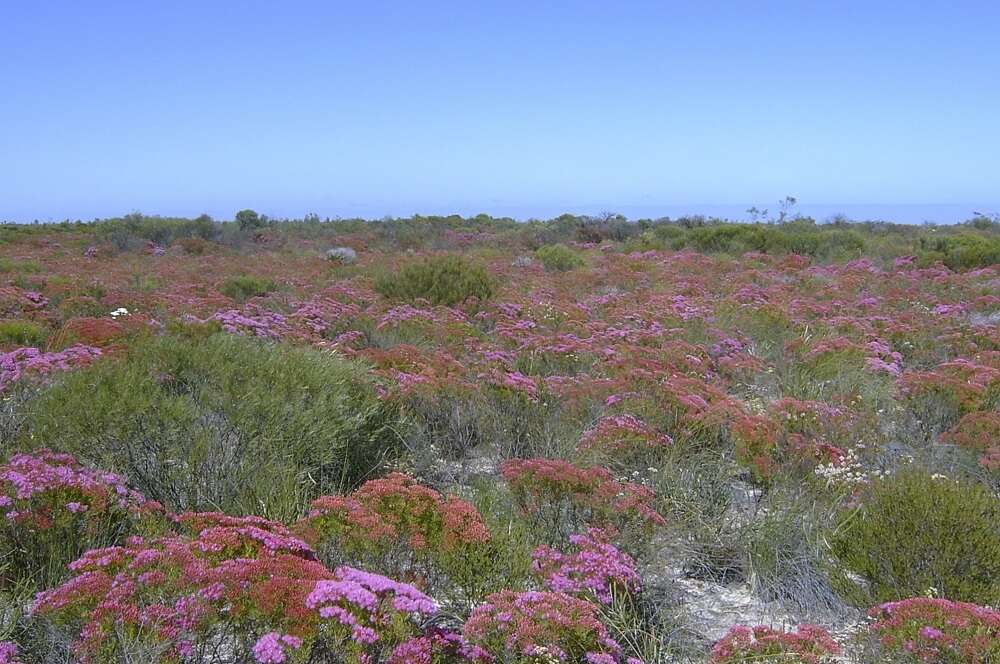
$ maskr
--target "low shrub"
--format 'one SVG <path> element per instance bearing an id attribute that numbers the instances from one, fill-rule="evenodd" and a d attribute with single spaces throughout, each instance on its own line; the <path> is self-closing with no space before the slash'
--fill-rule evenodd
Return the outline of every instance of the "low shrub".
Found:
<path id="1" fill-rule="evenodd" d="M 544 266 L 546 270 L 553 272 L 560 272 L 572 270 L 583 266 L 586 262 L 573 249 L 563 244 L 553 244 L 540 247 L 535 252 L 535 256 Z"/>
<path id="2" fill-rule="evenodd" d="M 5 553 L 0 578 L 0 586 L 24 584 L 43 589 L 67 574 L 65 567 L 88 549 L 117 543 L 127 535 L 139 531 L 139 521 L 154 521 L 161 517 L 162 508 L 127 486 L 124 479 L 111 473 L 85 468 L 70 455 L 41 450 L 33 454 L 14 454 L 0 469 L 0 547 Z"/>
<path id="3" fill-rule="evenodd" d="M 315 350 L 278 345 L 224 334 L 195 339 L 166 336 L 134 341 L 125 357 L 108 359 L 67 375 L 26 404 L 21 445 L 69 451 L 84 460 L 125 475 L 139 491 L 174 510 L 217 509 L 294 519 L 300 515 L 302 500 L 355 487 L 393 457 L 400 441 L 393 428 L 398 421 L 397 407 L 379 399 L 365 367 Z"/>
<path id="4" fill-rule="evenodd" d="M 386 272 L 378 276 L 375 282 L 375 290 L 388 299 L 413 301 L 426 300 L 435 305 L 456 306 L 474 298 L 479 301 L 490 300 L 494 291 L 494 281 L 483 266 L 468 261 L 461 256 L 450 254 L 428 258 L 407 264 L 397 271 Z"/>
<path id="5" fill-rule="evenodd" d="M 562 593 L 529 591 L 523 592 L 504 591 L 487 597 L 485 603 L 475 608 L 463 628 L 463 634 L 468 641 L 479 646 L 501 661 L 553 661 L 586 662 L 593 664 L 616 664 L 623 661 L 620 646 L 610 637 L 606 628 L 600 621 L 595 605 Z M 642 664 L 631 659 L 629 664 Z"/>
<path id="6" fill-rule="evenodd" d="M 455 565 L 461 565 L 465 553 L 490 541 L 490 534 L 477 510 L 470 503 L 455 497 L 446 497 L 401 473 L 392 473 L 383 478 L 368 481 L 353 493 L 341 496 L 323 496 L 313 501 L 309 515 L 297 524 L 297 529 L 327 560 L 350 561 L 393 576 L 407 575 L 428 578 L 448 573 Z"/>
<path id="7" fill-rule="evenodd" d="M 626 592 L 638 592 L 641 584 L 634 559 L 619 550 L 609 542 L 609 535 L 598 529 L 591 529 L 585 534 L 572 535 L 569 539 L 574 551 L 564 553 L 547 546 L 538 547 L 533 555 L 533 569 L 550 590 L 581 596 L 586 599 L 593 597 L 603 604 L 610 604 L 615 593 Z"/>
<path id="8" fill-rule="evenodd" d="M 922 664 L 928 662 L 939 664 L 990 664 L 1000 660 L 1000 611 L 974 604 L 927 597 L 916 597 L 888 603 L 874 607 L 867 612 L 870 619 L 866 634 L 871 638 L 866 645 L 874 661 L 902 664 Z"/>
<path id="9" fill-rule="evenodd" d="M 49 330 L 44 326 L 36 322 L 23 320 L 5 320 L 0 322 L 0 345 L 23 346 L 40 348 L 44 345 L 49 335 Z"/>
<path id="10" fill-rule="evenodd" d="M 616 480 L 608 470 L 600 467 L 582 468 L 560 459 L 510 459 L 501 465 L 501 472 L 524 515 L 549 543 L 558 545 L 566 543 L 571 534 L 592 526 L 612 529 L 626 546 L 636 546 L 650 530 L 665 525 L 665 520 L 655 507 L 655 494 L 646 486 Z"/>
<path id="11" fill-rule="evenodd" d="M 277 285 L 273 280 L 244 275 L 233 277 L 228 279 L 219 287 L 219 291 L 224 295 L 238 302 L 243 302 L 253 297 L 259 297 L 264 296 L 277 289 Z"/>
<path id="12" fill-rule="evenodd" d="M 991 605 L 1000 599 L 1000 501 L 981 485 L 952 480 L 915 470 L 906 470 L 874 483 L 860 498 L 861 506 L 843 515 L 829 539 L 834 553 L 847 569 L 860 576 L 870 587 L 859 596 L 862 602 L 869 594 L 876 603 L 923 595 L 931 589 L 953 599 Z M 849 587 L 855 595 L 861 589 Z"/>
<path id="13" fill-rule="evenodd" d="M 734 627 L 719 641 L 713 646 L 710 664 L 764 663 L 815 664 L 835 661 L 835 656 L 840 654 L 841 649 L 826 630 L 814 625 L 799 625 L 794 633 L 763 626 L 752 627 L 740 625 Z"/>

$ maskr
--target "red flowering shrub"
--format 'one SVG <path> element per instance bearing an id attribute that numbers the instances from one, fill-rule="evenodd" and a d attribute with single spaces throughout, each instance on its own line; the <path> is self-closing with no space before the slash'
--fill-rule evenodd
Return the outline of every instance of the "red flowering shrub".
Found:
<path id="1" fill-rule="evenodd" d="M 1000 438 L 996 432 L 1000 432 L 1000 413 L 989 411 L 975 411 L 965 415 L 950 429 L 940 436 L 940 440 L 982 454 L 980 463 L 987 468 L 992 468 L 991 460 L 1000 457 Z"/>
<path id="2" fill-rule="evenodd" d="M 42 584 L 65 575 L 65 566 L 89 547 L 113 544 L 137 528 L 140 520 L 159 515 L 163 508 L 129 488 L 120 476 L 82 466 L 70 455 L 41 450 L 30 454 L 15 454 L 0 469 L 0 544 L 5 552 L 2 579 L 9 582 L 29 580 Z"/>
<path id="3" fill-rule="evenodd" d="M 598 618 L 597 608 L 591 603 L 557 592 L 522 592 L 505 591 L 488 596 L 484 604 L 475 608 L 463 627 L 463 634 L 469 642 L 480 646 L 490 654 L 502 660 L 513 658 L 543 659 L 547 656 L 558 661 L 575 662 L 587 662 L 591 664 L 615 664 L 622 661 L 621 649 Z M 630 660 L 630 664 L 636 664 L 639 660 Z"/>
<path id="4" fill-rule="evenodd" d="M 82 662 L 100 661 L 126 651 L 147 653 L 158 661 L 182 661 L 209 653 L 223 639 L 238 651 L 250 649 L 247 640 L 266 630 L 303 638 L 312 636 L 320 617 L 305 606 L 305 600 L 318 581 L 332 576 L 325 567 L 309 558 L 309 551 L 302 541 L 274 539 L 263 534 L 275 530 L 250 519 L 242 525 L 209 525 L 197 537 L 175 536 L 155 539 L 131 538 L 125 546 L 91 550 L 70 566 L 76 575 L 58 587 L 39 594 L 34 612 L 50 619 L 74 636 L 74 652 Z M 197 515 L 188 515 L 192 524 Z"/>
<path id="5" fill-rule="evenodd" d="M 352 494 L 338 496 L 323 496 L 313 501 L 309 515 L 297 524 L 297 530 L 327 556 L 333 558 L 343 555 L 391 574 L 412 573 L 416 570 L 426 574 L 436 568 L 444 572 L 469 548 L 489 542 L 490 534 L 477 510 L 468 502 L 452 496 L 446 497 L 404 474 L 393 473 L 383 478 L 368 481 Z"/>
<path id="6" fill-rule="evenodd" d="M 673 441 L 670 436 L 659 432 L 633 415 L 624 414 L 604 417 L 584 433 L 576 447 L 580 453 L 596 453 L 619 466 L 631 467 L 650 465 L 646 462 L 657 458 Z"/>
<path id="7" fill-rule="evenodd" d="M 573 529 L 578 531 L 590 526 L 605 528 L 617 533 L 630 545 L 651 529 L 665 525 L 666 521 L 653 505 L 657 497 L 652 490 L 643 485 L 616 480 L 608 470 L 600 467 L 582 468 L 563 460 L 538 458 L 534 459 L 511 459 L 501 464 L 501 474 L 508 484 L 520 509 L 533 521 L 540 535 L 549 539 L 551 544 L 565 542 Z"/>
<path id="8" fill-rule="evenodd" d="M 732 424 L 731 433 L 735 444 L 737 460 L 750 469 L 757 482 L 767 482 L 781 469 L 791 470 L 814 466 L 821 462 L 828 463 L 838 461 L 845 453 L 832 443 L 830 439 L 848 440 L 852 431 L 850 418 L 840 409 L 818 402 L 785 398 L 771 404 L 767 415 L 751 415 L 740 418 Z"/>
<path id="9" fill-rule="evenodd" d="M 1000 614 L 997 610 L 968 603 L 924 597 L 916 597 L 900 601 L 887 603 L 871 608 L 868 613 L 872 621 L 869 625 L 869 633 L 876 638 L 879 655 L 894 662 L 949 664 L 985 664 L 1000 661 Z"/>
<path id="10" fill-rule="evenodd" d="M 833 657 L 842 651 L 827 631 L 817 626 L 804 624 L 798 626 L 795 632 L 788 632 L 764 626 L 749 627 L 741 625 L 735 626 L 720 640 L 713 647 L 710 660 L 711 664 L 734 664 L 742 662 L 765 662 L 801 664 L 817 664 L 834 661 Z"/>

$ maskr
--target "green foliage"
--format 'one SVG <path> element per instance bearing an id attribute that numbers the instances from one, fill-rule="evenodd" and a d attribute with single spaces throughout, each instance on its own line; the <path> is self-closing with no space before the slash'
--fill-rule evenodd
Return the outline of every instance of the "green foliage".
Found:
<path id="1" fill-rule="evenodd" d="M 34 347 L 39 348 L 43 346 L 49 335 L 49 330 L 41 324 L 32 321 L 20 320 L 5 320 L 0 322 L 0 345 L 12 345 Z"/>
<path id="2" fill-rule="evenodd" d="M 875 483 L 868 495 L 862 497 L 862 507 L 845 514 L 829 539 L 834 553 L 846 569 L 861 577 L 869 587 L 867 592 L 854 588 L 848 589 L 853 598 L 868 604 L 926 595 L 930 589 L 949 599 L 994 605 L 1000 598 L 1000 501 L 982 486 L 929 475 L 923 471 L 907 470 Z"/>
<path id="3" fill-rule="evenodd" d="M 125 475 L 141 492 L 174 510 L 195 509 L 259 514 L 275 518 L 297 517 L 309 497 L 348 490 L 377 472 L 397 451 L 397 409 L 377 399 L 366 368 L 317 351 L 268 344 L 229 335 L 219 334 L 194 340 L 169 336 L 135 343 L 124 360 L 106 360 L 68 375 L 24 405 L 26 421 L 19 440 L 22 447 L 47 447 L 76 454 L 77 458 Z"/>
<path id="4" fill-rule="evenodd" d="M 235 219 L 241 231 L 251 230 L 266 225 L 266 219 L 262 217 L 252 209 L 246 209 L 236 212 Z"/>
<path id="5" fill-rule="evenodd" d="M 540 247 L 535 253 L 536 256 L 542 263 L 548 271 L 568 271 L 582 266 L 586 263 L 576 252 L 569 247 L 563 244 L 553 244 Z"/>
<path id="6" fill-rule="evenodd" d="M 0 256 L 0 273 L 36 274 L 42 271 L 42 267 L 37 261 L 18 261 L 5 257 Z"/>
<path id="7" fill-rule="evenodd" d="M 277 285 L 273 280 L 245 275 L 228 278 L 219 288 L 221 293 L 239 302 L 243 302 L 250 298 L 263 296 L 277 289 Z"/>
<path id="8" fill-rule="evenodd" d="M 105 220 L 97 223 L 97 233 L 104 239 L 112 243 L 120 250 L 135 249 L 144 241 L 150 241 L 160 245 L 169 245 L 181 238 L 198 238 L 208 241 L 217 239 L 221 226 L 208 215 L 202 215 L 194 219 L 180 218 L 168 218 L 157 216 L 148 216 L 135 212 L 122 217 Z"/>
<path id="9" fill-rule="evenodd" d="M 937 261 L 941 261 L 950 268 L 956 270 L 980 268 L 1000 263 L 1000 237 L 965 233 L 958 235 L 921 237 L 919 242 L 920 252 L 919 256 L 922 264 L 927 264 Z"/>
<path id="10" fill-rule="evenodd" d="M 412 301 L 420 299 L 427 300 L 435 305 L 454 306 L 473 298 L 483 301 L 492 297 L 494 290 L 494 280 L 483 266 L 470 262 L 458 255 L 449 254 L 425 259 L 405 265 L 401 270 L 380 274 L 375 283 L 376 290 L 383 296 L 391 299 Z"/>

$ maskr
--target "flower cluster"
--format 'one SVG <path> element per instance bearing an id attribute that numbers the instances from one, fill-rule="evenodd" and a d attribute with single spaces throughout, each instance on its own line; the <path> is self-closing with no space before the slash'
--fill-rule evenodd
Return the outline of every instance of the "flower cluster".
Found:
<path id="1" fill-rule="evenodd" d="M 1000 611 L 978 605 L 935 598 L 916 597 L 873 607 L 868 613 L 870 619 L 869 632 L 878 639 L 882 654 L 898 661 L 918 663 L 929 662 L 945 664 L 985 664 L 1000 659 Z"/>
<path id="2" fill-rule="evenodd" d="M 351 494 L 339 496 L 323 496 L 315 500 L 307 517 L 296 526 L 316 546 L 332 543 L 342 550 L 357 553 L 382 553 L 402 543 L 414 552 L 448 551 L 489 541 L 490 534 L 477 510 L 468 502 L 452 496 L 447 497 L 401 473 L 392 473 L 385 477 L 369 481 Z"/>
<path id="3" fill-rule="evenodd" d="M 735 664 L 743 662 L 778 661 L 799 664 L 816 664 L 833 661 L 833 657 L 840 654 L 841 649 L 827 631 L 817 626 L 804 624 L 797 627 L 796 631 L 789 632 L 765 626 L 735 626 L 720 640 L 712 647 L 711 664 Z"/>
<path id="4" fill-rule="evenodd" d="M 0 354 L 0 392 L 27 375 L 45 375 L 57 371 L 66 371 L 89 364 L 101 356 L 101 349 L 78 344 L 57 352 L 44 352 L 36 348 L 27 347 Z"/>
<path id="5" fill-rule="evenodd" d="M 655 452 L 674 443 L 670 436 L 657 431 L 633 415 L 625 414 L 601 418 L 596 425 L 585 432 L 578 444 L 578 448 L 581 452 L 596 449 L 613 456 L 640 454 L 644 452 Z"/>
<path id="6" fill-rule="evenodd" d="M 615 664 L 622 661 L 621 648 L 610 636 L 606 628 L 599 619 L 595 605 L 563 593 L 530 591 L 526 592 L 503 591 L 489 596 L 483 604 L 475 608 L 463 628 L 465 639 L 497 657 L 511 654 L 527 658 L 539 658 L 548 655 L 560 662 L 588 662 L 592 664 Z M 638 660 L 630 659 L 628 664 L 641 664 Z"/>
<path id="7" fill-rule="evenodd" d="M 550 590 L 576 595 L 593 595 L 601 602 L 607 604 L 611 602 L 615 591 L 635 592 L 639 590 L 641 583 L 634 559 L 610 544 L 608 534 L 598 529 L 591 529 L 585 534 L 572 535 L 569 539 L 576 551 L 564 553 L 547 546 L 538 547 L 533 554 L 533 570 L 539 575 Z"/>
<path id="8" fill-rule="evenodd" d="M 600 467 L 582 468 L 566 461 L 555 459 L 534 458 L 530 459 L 512 459 L 502 463 L 501 472 L 525 513 L 537 513 L 546 507 L 568 502 L 573 508 L 587 511 L 594 526 L 619 525 L 637 522 L 646 526 L 662 526 L 667 522 L 654 506 L 655 494 L 647 486 L 616 480 L 608 470 Z"/>

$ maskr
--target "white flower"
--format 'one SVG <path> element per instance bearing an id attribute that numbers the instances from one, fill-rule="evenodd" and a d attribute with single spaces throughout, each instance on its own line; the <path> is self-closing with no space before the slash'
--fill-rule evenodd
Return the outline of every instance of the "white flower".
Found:
<path id="1" fill-rule="evenodd" d="M 112 318 L 116 318 L 120 316 L 127 316 L 131 313 L 124 307 L 120 307 L 109 313 Z"/>

